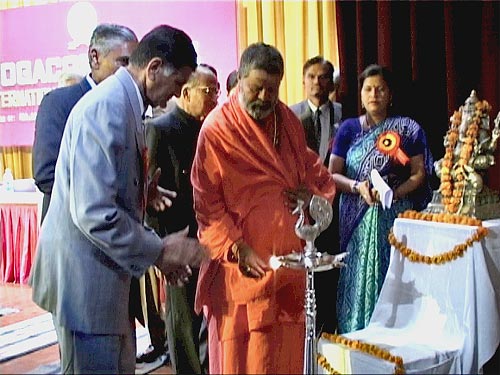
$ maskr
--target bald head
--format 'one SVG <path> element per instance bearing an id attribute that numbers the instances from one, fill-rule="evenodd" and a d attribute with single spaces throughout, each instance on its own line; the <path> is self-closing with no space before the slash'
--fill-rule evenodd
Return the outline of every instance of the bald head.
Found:
<path id="1" fill-rule="evenodd" d="M 187 82 L 183 87 L 178 102 L 179 107 L 192 116 L 201 121 L 205 118 L 212 109 L 217 105 L 217 101 L 219 94 L 219 83 L 216 74 L 214 73 L 215 69 L 205 64 L 200 64 L 192 74 Z"/>

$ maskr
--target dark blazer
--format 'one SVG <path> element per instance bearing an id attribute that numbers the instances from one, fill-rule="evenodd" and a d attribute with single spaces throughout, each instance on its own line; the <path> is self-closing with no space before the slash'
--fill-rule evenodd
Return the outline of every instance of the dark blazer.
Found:
<path id="1" fill-rule="evenodd" d="M 327 272 L 321 272 L 315 273 L 316 315 L 316 325 L 317 333 L 322 332 L 335 332 L 337 326 L 336 307 L 336 300 L 332 296 L 332 290 L 336 289 L 339 273 L 338 268 Z M 320 252 L 327 252 L 331 254 L 335 254 L 339 252 L 339 239 L 338 228 L 339 224 L 338 211 L 338 198 L 340 194 L 337 193 L 333 205 L 334 212 L 333 219 L 329 227 L 325 229 L 315 241 L 315 245 Z M 320 140 L 314 126 L 313 114 L 307 100 L 305 100 L 289 107 L 298 116 L 304 126 L 307 144 L 309 148 L 319 153 Z M 331 149 L 334 137 L 338 129 L 342 116 L 342 107 L 340 103 L 334 102 L 330 102 L 330 122 L 329 149 Z M 330 151 L 328 152 L 323 162 L 328 167 Z"/>
<path id="2" fill-rule="evenodd" d="M 315 151 L 317 153 L 319 153 L 320 139 L 319 139 L 314 125 L 313 114 L 307 100 L 302 101 L 289 107 L 300 119 L 305 130 L 306 139 L 308 147 Z M 342 107 L 340 103 L 334 102 L 330 102 L 330 124 L 329 145 L 331 146 L 332 142 L 342 118 Z M 329 157 L 327 156 L 324 161 L 327 166 Z"/>
<path id="3" fill-rule="evenodd" d="M 159 185 L 167 189 L 177 191 L 177 197 L 172 200 L 172 206 L 155 217 L 148 217 L 148 222 L 160 235 L 164 235 L 181 230 L 189 225 L 189 237 L 197 238 L 198 225 L 195 217 L 193 197 L 193 189 L 190 178 L 190 174 L 195 153 L 197 141 L 202 123 L 183 110 L 176 104 L 173 109 L 166 113 L 146 122 L 146 136 L 150 159 L 150 176 L 159 166 L 162 172 L 159 181 Z M 196 314 L 194 308 L 199 269 L 193 268 L 193 273 L 188 282 L 182 288 L 166 285 L 166 323 L 168 346 L 173 369 L 177 373 L 193 374 L 206 373 L 208 369 L 208 356 L 205 349 L 207 344 L 206 328 L 203 324 L 203 315 Z"/>
<path id="4" fill-rule="evenodd" d="M 37 113 L 35 125 L 35 133 L 32 154 L 32 163 L 34 178 L 36 184 L 40 191 L 44 193 L 41 218 L 44 218 L 49 204 L 54 180 L 55 165 L 57 159 L 66 122 L 72 109 L 82 96 L 92 88 L 85 77 L 81 82 L 67 87 L 57 88 L 46 94 L 42 100 Z"/>
<path id="5" fill-rule="evenodd" d="M 197 238 L 197 224 L 193 208 L 193 190 L 190 179 L 190 173 L 196 147 L 197 140 L 201 126 L 201 122 L 192 117 L 176 105 L 171 111 L 150 120 L 146 124 L 147 143 L 150 157 L 150 174 L 160 166 L 162 172 L 159 181 L 159 185 L 167 189 L 176 191 L 177 195 L 169 209 L 157 214 L 156 220 L 152 217 L 151 225 L 161 236 L 184 229 L 189 224 L 189 237 Z"/>

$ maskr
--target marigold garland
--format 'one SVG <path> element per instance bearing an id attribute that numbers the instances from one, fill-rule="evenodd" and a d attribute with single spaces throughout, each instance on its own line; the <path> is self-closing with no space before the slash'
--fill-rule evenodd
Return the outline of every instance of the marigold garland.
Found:
<path id="1" fill-rule="evenodd" d="M 481 241 L 488 233 L 488 229 L 482 226 L 482 221 L 472 217 L 447 213 L 423 213 L 412 210 L 407 210 L 397 216 L 403 218 L 428 221 L 474 226 L 478 227 L 475 233 L 462 244 L 457 245 L 450 251 L 434 256 L 425 256 L 407 247 L 402 243 L 397 240 L 391 228 L 389 236 L 389 242 L 393 246 L 412 262 L 417 262 L 429 264 L 442 264 L 456 259 L 463 256 L 466 250 L 475 242 Z M 393 355 L 388 351 L 381 348 L 374 344 L 371 344 L 357 340 L 352 340 L 340 335 L 335 334 L 323 333 L 322 338 L 347 347 L 352 350 L 360 351 L 378 358 L 395 364 L 395 374 L 405 374 L 404 364 L 402 357 Z M 317 354 L 317 363 L 324 368 L 330 374 L 341 374 L 335 370 L 323 355 Z"/>
<path id="2" fill-rule="evenodd" d="M 336 344 L 340 344 L 347 347 L 352 350 L 360 351 L 375 357 L 395 364 L 395 374 L 404 374 L 405 372 L 404 365 L 402 357 L 393 355 L 388 351 L 374 344 L 370 344 L 359 340 L 353 340 L 337 334 L 322 333 L 322 338 L 323 338 Z M 327 371 L 331 374 L 339 374 L 328 362 L 324 356 L 318 354 L 318 363 Z"/>
<path id="3" fill-rule="evenodd" d="M 457 213 L 461 206 L 465 190 L 466 180 L 467 176 L 465 167 L 469 162 L 473 152 L 474 148 L 477 143 L 477 138 L 482 117 L 490 111 L 491 107 L 486 100 L 475 102 L 475 110 L 467 129 L 459 155 L 458 160 L 454 161 L 454 151 L 460 137 L 459 133 L 459 129 L 462 119 L 462 111 L 455 111 L 450 120 L 450 127 L 445 137 L 445 142 L 446 148 L 441 167 L 440 186 L 440 190 L 442 197 L 442 202 L 445 208 L 448 213 Z M 454 173 L 450 173 L 453 169 Z"/>
<path id="4" fill-rule="evenodd" d="M 451 250 L 437 255 L 431 256 L 423 255 L 407 247 L 401 242 L 397 240 L 391 228 L 389 235 L 389 243 L 395 248 L 404 256 L 412 262 L 429 264 L 443 264 L 454 260 L 464 255 L 467 250 L 475 242 L 481 241 L 488 233 L 488 229 L 482 226 L 481 220 L 462 215 L 442 214 L 421 213 L 411 210 L 407 210 L 399 215 L 400 218 L 405 218 L 448 223 L 469 225 L 478 227 L 475 233 L 463 243 L 457 245 Z"/>
<path id="5" fill-rule="evenodd" d="M 460 215 L 447 213 L 432 213 L 418 212 L 414 210 L 406 210 L 398 215 L 399 218 L 413 219 L 416 220 L 429 221 L 446 223 L 453 224 L 457 224 L 473 226 L 482 226 L 482 221 L 476 218 L 464 215 Z"/>
<path id="6" fill-rule="evenodd" d="M 326 358 L 322 355 L 321 354 L 317 354 L 317 360 L 318 364 L 326 370 L 329 374 L 334 375 L 341 374 L 341 373 L 335 370 L 330 364 Z"/>

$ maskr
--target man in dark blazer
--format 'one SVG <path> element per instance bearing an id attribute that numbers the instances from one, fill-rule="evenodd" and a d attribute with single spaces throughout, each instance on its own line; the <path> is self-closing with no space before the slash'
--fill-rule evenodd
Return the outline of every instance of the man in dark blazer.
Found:
<path id="1" fill-rule="evenodd" d="M 329 95 L 334 87 L 334 68 L 332 64 L 321 56 L 316 56 L 303 63 L 303 85 L 308 99 L 291 106 L 292 111 L 298 116 L 304 126 L 308 147 L 317 152 L 324 164 L 328 166 L 331 147 L 342 116 L 342 107 L 340 103 L 329 101 Z M 315 282 L 317 313 L 316 318 L 317 330 L 331 333 L 335 332 L 337 325 L 335 299 L 336 287 L 338 279 L 338 268 L 325 272 L 315 273 Z M 338 197 L 333 202 L 334 213 L 332 223 L 317 239 L 315 244 L 319 251 L 333 254 L 338 253 L 339 246 Z"/>
<path id="2" fill-rule="evenodd" d="M 127 27 L 113 24 L 100 24 L 94 30 L 89 44 L 88 53 L 91 72 L 78 83 L 70 86 L 55 89 L 46 94 L 42 100 L 38 110 L 35 125 L 35 134 L 32 155 L 32 164 L 35 182 L 40 191 L 44 192 L 41 220 L 43 221 L 49 205 L 54 181 L 55 166 L 65 125 L 71 110 L 83 95 L 113 73 L 121 66 L 128 64 L 129 56 L 138 43 L 135 33 Z"/>
<path id="3" fill-rule="evenodd" d="M 131 374 L 135 372 L 136 353 L 134 316 L 130 296 L 132 278 L 139 278 L 153 263 L 165 274 L 169 282 L 184 283 L 191 271 L 189 266 L 198 267 L 208 256 L 197 240 L 187 237 L 187 231 L 173 233 L 162 238 L 144 224 L 145 208 L 162 211 L 171 203 L 157 184 L 159 173 L 149 182 L 147 176 L 148 161 L 142 116 L 147 106 L 165 106 L 171 95 L 180 95 L 180 90 L 196 66 L 196 54 L 191 39 L 182 31 L 163 24 L 147 33 L 130 56 L 130 63 L 126 68 L 122 67 L 77 102 L 69 115 L 56 165 L 55 178 L 51 200 L 40 234 L 36 256 L 30 279 L 35 303 L 51 313 L 58 338 L 62 373 L 87 373 Z"/>
<path id="4" fill-rule="evenodd" d="M 303 83 L 307 97 L 307 99 L 291 106 L 290 107 L 301 121 L 304 127 L 308 146 L 318 154 L 326 166 L 328 166 L 330 151 L 332 143 L 342 117 L 342 107 L 340 103 L 329 101 L 329 94 L 333 86 L 333 80 L 334 68 L 332 64 L 321 56 L 316 56 L 306 61 L 303 67 Z M 321 123 L 319 127 L 315 117 L 317 108 L 320 110 L 319 119 Z"/>
<path id="5" fill-rule="evenodd" d="M 150 174 L 159 167 L 163 171 L 158 183 L 164 188 L 176 191 L 177 195 L 170 208 L 161 213 L 150 221 L 151 226 L 162 235 L 178 231 L 189 226 L 189 236 L 196 239 L 198 226 L 195 216 L 193 198 L 193 189 L 190 179 L 190 173 L 199 133 L 203 120 L 217 104 L 219 85 L 215 71 L 211 66 L 200 64 L 183 87 L 175 107 L 167 113 L 148 121 L 147 126 L 147 140 L 150 157 Z M 183 286 L 167 285 L 166 316 L 168 345 L 173 371 L 179 374 L 193 374 L 208 373 L 207 332 L 203 314 L 195 314 L 194 307 L 198 270 L 193 268 L 193 274 L 188 282 Z"/>

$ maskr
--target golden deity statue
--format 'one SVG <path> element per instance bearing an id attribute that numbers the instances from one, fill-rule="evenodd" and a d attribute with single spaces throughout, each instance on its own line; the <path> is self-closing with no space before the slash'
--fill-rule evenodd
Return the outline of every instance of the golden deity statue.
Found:
<path id="1" fill-rule="evenodd" d="M 488 168 L 495 164 L 495 152 L 500 134 L 500 111 L 495 120 L 491 130 L 489 114 L 491 107 L 487 101 L 478 99 L 474 89 L 463 105 L 451 116 L 449 128 L 444 138 L 445 156 L 434 164 L 436 173 L 440 180 L 439 190 L 434 192 L 433 200 L 427 207 L 426 212 L 442 212 L 472 216 L 482 219 L 488 219 L 500 217 L 500 197 L 498 193 L 489 189 L 484 183 L 484 178 Z"/>

